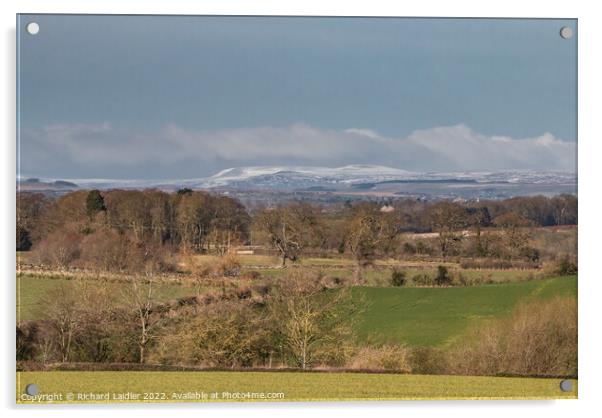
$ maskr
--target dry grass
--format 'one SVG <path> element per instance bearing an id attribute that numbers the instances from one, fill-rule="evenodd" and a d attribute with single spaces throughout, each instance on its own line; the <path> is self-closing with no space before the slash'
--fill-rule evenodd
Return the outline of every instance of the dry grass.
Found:
<path id="1" fill-rule="evenodd" d="M 467 341 L 449 352 L 447 365 L 450 373 L 467 375 L 571 376 L 577 374 L 577 310 L 576 299 L 572 297 L 557 297 L 546 301 L 535 301 L 528 304 L 520 305 L 511 317 L 492 321 L 477 329 Z"/>
<path id="2" fill-rule="evenodd" d="M 351 360 L 348 366 L 350 369 L 371 370 L 386 370 L 407 373 L 411 372 L 410 358 L 411 350 L 404 346 L 394 345 L 385 345 L 381 347 L 363 347 L 358 352 Z"/>

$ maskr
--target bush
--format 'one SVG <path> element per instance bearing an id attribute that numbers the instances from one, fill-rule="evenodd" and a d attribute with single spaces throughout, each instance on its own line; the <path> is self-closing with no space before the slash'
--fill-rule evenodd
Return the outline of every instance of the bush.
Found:
<path id="1" fill-rule="evenodd" d="M 403 287 L 406 283 L 406 273 L 402 271 L 397 270 L 393 270 L 391 274 L 391 282 L 392 286 L 399 287 Z"/>
<path id="2" fill-rule="evenodd" d="M 221 258 L 220 258 L 216 266 L 216 272 L 220 275 L 226 277 L 236 277 L 240 275 L 241 268 L 241 264 L 238 258 L 234 255 L 229 254 Z"/>
<path id="3" fill-rule="evenodd" d="M 415 285 L 420 286 L 431 286 L 434 284 L 434 280 L 429 275 L 425 273 L 420 273 L 422 274 L 417 274 L 412 277 L 412 281 Z"/>
<path id="4" fill-rule="evenodd" d="M 451 349 L 448 355 L 447 372 L 454 374 L 471 375 L 567 376 L 577 375 L 577 307 L 575 298 L 567 297 L 544 301 L 539 301 L 520 306 L 510 318 L 495 320 L 484 326 L 475 330 L 472 336 L 468 338 L 467 342 Z"/>
<path id="5" fill-rule="evenodd" d="M 415 249 L 417 254 L 426 255 L 432 255 L 433 251 L 432 247 L 430 246 L 426 243 L 422 241 L 417 241 L 415 245 Z"/>
<path id="6" fill-rule="evenodd" d="M 16 251 L 29 251 L 32 245 L 29 232 L 24 228 L 18 225 L 17 224 L 16 233 Z"/>
<path id="7" fill-rule="evenodd" d="M 149 362 L 162 364 L 228 368 L 243 367 L 248 367 L 264 364 L 274 344 L 271 340 L 270 328 L 264 317 L 247 302 L 238 300 L 226 301 L 221 301 L 199 306 L 197 314 L 183 318 L 165 333 L 158 337 L 156 344 L 149 353 Z"/>
<path id="8" fill-rule="evenodd" d="M 347 281 L 346 279 L 336 276 L 325 276 L 320 279 L 320 283 L 324 289 L 332 289 L 341 287 L 345 285 Z"/>
<path id="9" fill-rule="evenodd" d="M 70 266 L 72 262 L 78 259 L 80 255 L 80 244 L 82 236 L 74 232 L 69 231 L 57 230 L 44 238 L 34 249 L 33 259 L 41 264 L 61 268 L 65 268 Z"/>
<path id="10" fill-rule="evenodd" d="M 555 273 L 561 275 L 572 275 L 577 274 L 578 270 L 577 266 L 576 261 L 571 260 L 571 259 L 568 255 L 561 258 L 556 264 Z"/>
<path id="11" fill-rule="evenodd" d="M 456 284 L 460 286 L 468 286 L 472 285 L 472 281 L 467 277 L 461 273 L 459 273 L 454 276 L 453 280 L 454 284 Z"/>
<path id="12" fill-rule="evenodd" d="M 352 369 L 379 370 L 386 370 L 407 373 L 411 373 L 410 358 L 410 351 L 406 346 L 387 345 L 380 347 L 362 347 L 349 362 L 348 367 Z"/>
<path id="13" fill-rule="evenodd" d="M 439 265 L 437 269 L 437 275 L 435 279 L 435 283 L 439 286 L 442 286 L 451 284 L 452 279 L 448 271 L 447 267 L 440 265 Z"/>
<path id="14" fill-rule="evenodd" d="M 417 374 L 443 374 L 445 370 L 445 357 L 444 352 L 440 349 L 429 347 L 417 347 L 412 350 L 410 360 L 412 373 Z"/>
<path id="15" fill-rule="evenodd" d="M 103 228 L 91 233 L 83 238 L 81 245 L 81 259 L 84 266 L 91 269 L 98 269 L 104 271 L 120 271 L 125 270 L 128 265 L 128 250 L 129 245 L 125 237 L 120 234 L 115 230 Z"/>
<path id="16" fill-rule="evenodd" d="M 540 257 L 540 253 L 538 249 L 532 247 L 526 246 L 522 247 L 519 251 L 519 256 L 526 259 L 528 261 L 535 262 L 539 261 Z"/>
<path id="17" fill-rule="evenodd" d="M 403 245 L 403 253 L 413 255 L 417 253 L 416 246 L 415 246 L 410 242 L 405 242 Z"/>

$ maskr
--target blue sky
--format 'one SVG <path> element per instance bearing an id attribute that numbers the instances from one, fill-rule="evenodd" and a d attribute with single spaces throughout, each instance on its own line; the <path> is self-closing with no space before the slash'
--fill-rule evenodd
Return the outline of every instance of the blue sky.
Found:
<path id="1" fill-rule="evenodd" d="M 561 26 L 571 26 L 576 34 L 575 20 L 539 20 L 211 17 L 21 15 L 19 27 L 21 174 L 45 177 L 181 178 L 202 177 L 231 166 L 289 164 L 338 166 L 357 163 L 378 164 L 419 171 L 527 169 L 574 169 L 576 130 L 576 36 L 566 41 L 558 35 Z M 39 22 L 41 32 L 33 37 L 23 29 L 29 21 Z"/>

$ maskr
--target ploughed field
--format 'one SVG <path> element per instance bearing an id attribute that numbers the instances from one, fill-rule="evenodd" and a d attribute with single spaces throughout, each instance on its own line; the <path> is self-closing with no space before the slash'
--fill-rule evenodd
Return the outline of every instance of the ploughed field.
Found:
<path id="1" fill-rule="evenodd" d="M 573 390 L 565 393 L 560 390 L 560 379 L 415 375 L 391 374 L 301 372 L 197 372 L 163 372 L 141 371 L 96 372 L 51 371 L 47 372 L 21 372 L 17 374 L 17 403 L 47 403 L 50 396 L 53 403 L 76 402 L 82 403 L 99 402 L 174 402 L 275 401 L 280 402 L 322 400 L 396 400 L 435 399 L 552 399 L 577 397 L 577 382 L 573 380 Z M 38 398 L 23 396 L 25 386 L 30 383 L 38 384 Z"/>

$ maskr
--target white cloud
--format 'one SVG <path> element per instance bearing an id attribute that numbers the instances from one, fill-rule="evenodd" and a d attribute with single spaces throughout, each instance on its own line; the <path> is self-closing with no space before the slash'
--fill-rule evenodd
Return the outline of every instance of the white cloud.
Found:
<path id="1" fill-rule="evenodd" d="M 136 177 L 136 165 L 161 165 L 167 173 L 170 168 L 188 164 L 209 170 L 246 165 L 296 164 L 335 166 L 360 163 L 386 165 L 397 168 L 420 171 L 530 169 L 575 170 L 576 143 L 560 140 L 548 132 L 534 138 L 515 139 L 503 136 L 489 136 L 477 133 L 465 125 L 460 125 L 417 130 L 405 138 L 388 138 L 371 129 L 352 128 L 344 130 L 319 129 L 301 123 L 285 127 L 267 127 L 232 129 L 213 131 L 193 131 L 170 125 L 155 133 L 136 132 L 115 128 L 106 122 L 98 125 L 74 124 L 51 125 L 39 130 L 22 131 L 21 154 L 21 166 L 23 172 L 44 171 L 45 166 L 78 167 L 76 171 L 81 174 L 88 167 L 132 167 L 132 177 Z M 199 172 L 199 176 L 211 174 Z"/>
<path id="2" fill-rule="evenodd" d="M 463 170 L 520 169 L 541 169 L 574 170 L 576 157 L 576 143 L 559 140 L 549 133 L 533 138 L 516 139 L 502 136 L 487 136 L 475 132 L 465 125 L 449 126 L 415 131 L 406 139 L 419 146 L 423 146 L 447 159 L 456 169 Z"/>

